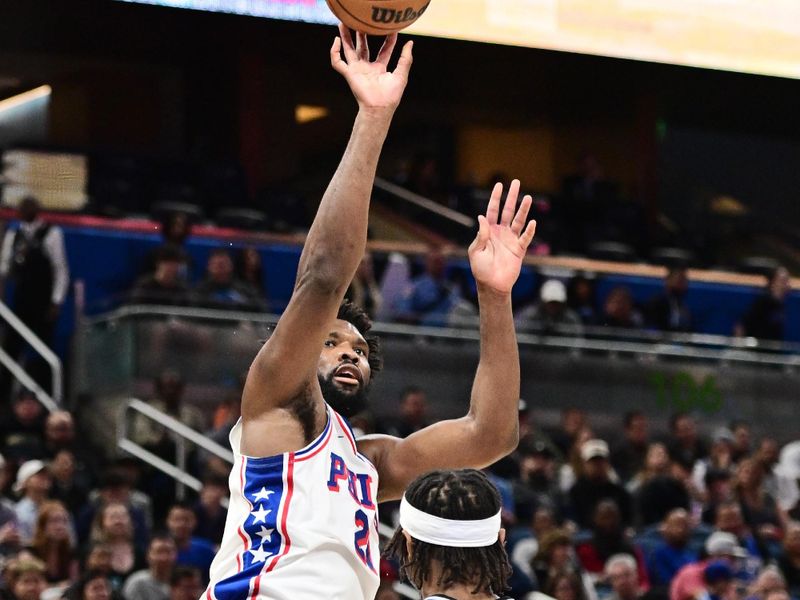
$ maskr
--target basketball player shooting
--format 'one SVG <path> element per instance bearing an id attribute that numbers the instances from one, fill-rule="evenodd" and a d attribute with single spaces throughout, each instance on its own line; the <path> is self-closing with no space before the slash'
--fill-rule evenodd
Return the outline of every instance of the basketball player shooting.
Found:
<path id="1" fill-rule="evenodd" d="M 212 566 L 205 600 L 306 600 L 372 600 L 379 584 L 378 502 L 399 499 L 413 478 L 432 469 L 483 467 L 512 452 L 518 441 L 519 360 L 512 314 L 510 294 L 535 231 L 535 221 L 525 225 L 532 198 L 526 196 L 516 211 L 520 182 L 513 182 L 501 210 L 502 185 L 495 185 L 486 215 L 479 217 L 479 233 L 468 251 L 472 272 L 477 281 L 480 310 L 481 353 L 467 416 L 438 423 L 403 439 L 377 435 L 355 440 L 346 419 L 364 408 L 371 378 L 381 366 L 377 341 L 369 335 L 370 321 L 360 309 L 341 301 L 365 251 L 369 201 L 381 148 L 407 83 L 412 60 L 412 42 L 405 43 L 394 72 L 387 69 L 397 38 L 388 36 L 374 61 L 370 59 L 366 35 L 357 33 L 355 45 L 348 30 L 342 27 L 331 49 L 331 66 L 345 78 L 359 106 L 350 141 L 322 201 L 301 255 L 294 293 L 274 331 L 251 365 L 242 398 L 242 418 L 230 435 L 235 461 L 229 480 L 231 495 L 223 543 Z"/>

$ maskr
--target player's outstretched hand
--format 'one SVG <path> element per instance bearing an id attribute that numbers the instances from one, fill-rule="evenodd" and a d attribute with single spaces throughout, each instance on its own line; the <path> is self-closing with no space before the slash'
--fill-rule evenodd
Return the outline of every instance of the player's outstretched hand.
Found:
<path id="1" fill-rule="evenodd" d="M 532 220 L 525 225 L 532 202 L 532 196 L 525 195 L 517 211 L 517 202 L 520 186 L 519 180 L 515 180 L 511 183 L 501 214 L 500 207 L 503 190 L 502 184 L 498 183 L 494 186 L 485 216 L 479 215 L 479 230 L 476 238 L 469 248 L 469 258 L 472 272 L 479 286 L 483 286 L 500 293 L 509 293 L 519 276 L 523 259 L 529 246 L 535 235 L 536 221 Z"/>
<path id="2" fill-rule="evenodd" d="M 400 101 L 407 83 L 413 58 L 412 53 L 413 42 L 409 41 L 404 45 L 396 67 L 393 72 L 387 70 L 397 39 L 397 33 L 387 36 L 375 60 L 371 60 L 366 33 L 355 32 L 356 41 L 354 46 L 351 30 L 339 23 L 340 36 L 336 37 L 331 48 L 331 63 L 334 69 L 345 77 L 361 108 L 368 109 L 395 109 Z"/>

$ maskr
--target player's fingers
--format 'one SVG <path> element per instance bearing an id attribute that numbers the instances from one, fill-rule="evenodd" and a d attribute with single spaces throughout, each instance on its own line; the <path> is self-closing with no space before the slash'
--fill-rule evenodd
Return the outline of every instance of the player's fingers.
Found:
<path id="1" fill-rule="evenodd" d="M 515 235 L 519 236 L 521 233 L 525 225 L 529 211 L 533 201 L 531 195 L 525 195 L 511 225 L 511 228 Z"/>
<path id="2" fill-rule="evenodd" d="M 391 59 L 398 37 L 397 33 L 394 33 L 387 36 L 376 58 L 376 62 L 382 64 L 386 67 Z"/>
<path id="3" fill-rule="evenodd" d="M 351 32 L 344 24 L 340 23 L 339 26 L 340 38 L 342 42 L 342 46 L 344 51 L 345 59 L 348 64 L 357 61 L 357 56 Z"/>
<path id="4" fill-rule="evenodd" d="M 529 247 L 534 238 L 536 230 L 537 223 L 535 220 L 531 220 L 528 224 L 524 231 L 519 240 L 521 246 L 525 251 Z"/>
<path id="5" fill-rule="evenodd" d="M 490 197 L 489 203 L 487 209 L 486 218 L 490 224 L 494 225 L 498 223 L 500 201 L 503 193 L 503 183 L 497 182 L 494 187 Z"/>
<path id="6" fill-rule="evenodd" d="M 504 206 L 500 224 L 506 226 L 510 226 L 512 222 L 516 209 L 517 200 L 520 187 L 520 182 L 518 179 L 514 179 L 510 185 Z"/>
<path id="7" fill-rule="evenodd" d="M 479 228 L 477 236 L 478 247 L 481 248 L 485 247 L 489 240 L 490 234 L 490 225 L 488 219 L 482 215 L 479 215 L 478 218 Z"/>
<path id="8" fill-rule="evenodd" d="M 395 73 L 402 76 L 406 79 L 408 78 L 413 61 L 413 41 L 409 41 L 404 44 L 397 66 L 394 72 Z"/>
<path id="9" fill-rule="evenodd" d="M 368 62 L 370 58 L 369 53 L 369 48 L 367 36 L 365 33 L 358 31 L 356 33 L 356 52 L 359 58 L 360 59 Z"/>
<path id="10" fill-rule="evenodd" d="M 341 56 L 341 52 L 342 44 L 341 39 L 337 36 L 334 41 L 330 51 L 331 65 L 338 73 L 344 74 L 347 66 Z"/>

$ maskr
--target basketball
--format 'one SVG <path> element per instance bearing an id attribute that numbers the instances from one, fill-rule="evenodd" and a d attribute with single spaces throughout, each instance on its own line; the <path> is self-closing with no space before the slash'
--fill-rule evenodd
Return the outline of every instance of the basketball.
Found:
<path id="1" fill-rule="evenodd" d="M 404 29 L 416 21 L 426 10 L 431 0 L 327 0 L 328 5 L 334 14 L 349 28 L 369 34 L 376 35 L 387 35 Z"/>

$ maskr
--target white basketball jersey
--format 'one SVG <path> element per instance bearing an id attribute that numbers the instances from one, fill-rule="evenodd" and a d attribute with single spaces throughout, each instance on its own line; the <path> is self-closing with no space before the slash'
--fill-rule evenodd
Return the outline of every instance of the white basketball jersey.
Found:
<path id="1" fill-rule="evenodd" d="M 223 541 L 210 570 L 210 584 L 201 600 L 373 600 L 379 584 L 379 539 L 377 527 L 377 497 L 378 473 L 368 459 L 358 453 L 353 434 L 345 420 L 327 405 L 328 422 L 320 436 L 302 450 L 264 458 L 243 457 L 240 450 L 241 422 L 229 434 L 235 461 L 229 480 L 231 496 Z"/>

